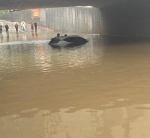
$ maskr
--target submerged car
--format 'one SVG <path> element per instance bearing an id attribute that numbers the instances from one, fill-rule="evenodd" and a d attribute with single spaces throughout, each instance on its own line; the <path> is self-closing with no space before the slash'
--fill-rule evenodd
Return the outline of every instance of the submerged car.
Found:
<path id="1" fill-rule="evenodd" d="M 53 47 L 64 47 L 77 46 L 82 45 L 88 42 L 88 40 L 82 37 L 75 35 L 71 35 L 69 36 L 63 36 L 52 38 L 50 42 L 49 41 L 49 45 L 51 45 Z"/>

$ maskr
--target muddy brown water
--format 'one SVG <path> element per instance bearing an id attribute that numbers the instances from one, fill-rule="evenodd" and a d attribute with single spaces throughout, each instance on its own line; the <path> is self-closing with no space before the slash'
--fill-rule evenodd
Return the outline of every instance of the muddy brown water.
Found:
<path id="1" fill-rule="evenodd" d="M 20 40 L 20 42 L 0 43 L 0 137 L 5 138 L 75 138 L 143 138 L 149 138 L 150 120 L 150 41 L 148 40 L 112 38 L 104 38 L 97 35 L 87 35 L 89 42 L 82 46 L 70 48 L 56 49 L 51 48 L 47 43 L 47 39 L 43 40 L 27 41 Z"/>

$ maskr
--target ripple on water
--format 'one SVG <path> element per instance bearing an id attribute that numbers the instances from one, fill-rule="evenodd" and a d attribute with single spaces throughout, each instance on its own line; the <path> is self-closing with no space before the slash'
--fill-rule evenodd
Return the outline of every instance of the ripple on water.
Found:
<path id="1" fill-rule="evenodd" d="M 0 67 L 0 72 L 5 72 L 10 71 L 8 72 L 22 71 L 26 71 L 41 70 L 41 72 L 48 72 L 52 70 L 54 70 L 58 68 L 77 68 L 75 67 L 84 68 L 86 65 L 91 64 L 96 64 L 99 59 L 100 59 L 102 55 L 100 52 L 99 55 L 95 54 L 93 46 L 90 42 L 83 46 L 77 48 L 73 48 L 56 50 L 51 48 L 48 44 L 49 40 L 34 40 L 32 41 L 20 41 L 14 42 L 0 43 L 0 63 L 1 69 Z"/>

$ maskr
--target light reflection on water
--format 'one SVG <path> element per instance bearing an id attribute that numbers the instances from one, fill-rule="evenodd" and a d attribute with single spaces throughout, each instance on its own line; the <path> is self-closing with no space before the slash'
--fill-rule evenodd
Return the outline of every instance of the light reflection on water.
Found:
<path id="1" fill-rule="evenodd" d="M 1 69 L 0 67 L 0 72 L 4 72 L 8 69 L 11 69 L 11 72 L 22 70 L 26 71 L 35 70 L 39 69 L 44 72 L 48 72 L 57 66 L 66 68 L 67 67 L 79 67 L 77 66 L 83 67 L 88 64 L 94 64 L 102 55 L 102 51 L 100 51 L 99 55 L 96 55 L 95 50 L 93 43 L 93 42 L 92 38 L 86 45 L 79 47 L 70 48 L 62 49 L 52 49 L 48 44 L 48 40 L 43 41 L 43 42 L 39 40 L 39 41 L 36 42 L 32 41 L 23 42 L 21 41 L 15 42 L 15 46 L 12 42 L 8 43 L 2 43 L 0 46 L 0 63 Z M 30 42 L 32 43 L 34 44 L 30 44 Z M 98 49 L 102 50 L 101 48 Z"/>
<path id="2" fill-rule="evenodd" d="M 110 39 L 101 38 L 97 36 L 89 36 L 89 42 L 85 45 L 79 47 L 60 49 L 53 49 L 46 43 L 41 42 L 34 44 L 20 44 L 0 46 L 0 133 L 2 137 L 7 138 L 9 137 L 14 138 L 26 137 L 33 138 L 57 138 L 61 137 L 72 138 L 98 138 L 102 137 L 107 138 L 133 138 L 142 137 L 146 138 L 150 137 L 149 129 L 150 111 L 149 113 L 150 105 L 149 93 L 150 85 L 150 42 L 146 40 L 142 41 L 132 40 L 126 38 L 122 41 L 109 38 Z"/>

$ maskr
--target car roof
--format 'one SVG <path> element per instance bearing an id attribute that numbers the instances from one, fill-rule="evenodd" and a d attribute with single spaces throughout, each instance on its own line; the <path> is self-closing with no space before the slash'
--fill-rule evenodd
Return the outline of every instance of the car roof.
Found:
<path id="1" fill-rule="evenodd" d="M 59 39 L 62 40 L 66 38 L 70 38 L 77 37 L 81 37 L 77 35 L 70 35 L 68 36 L 60 36 Z"/>

